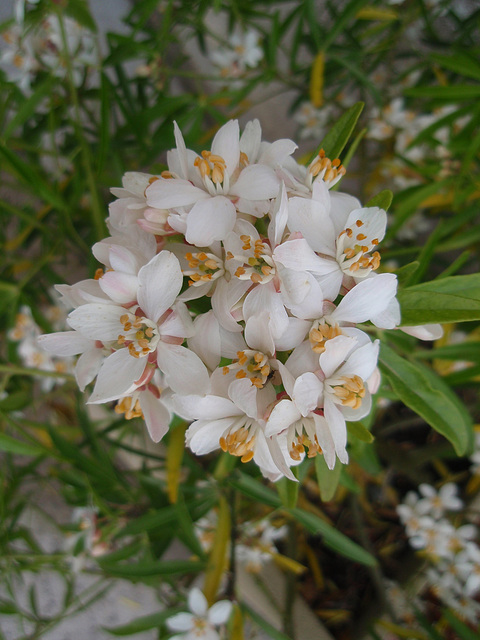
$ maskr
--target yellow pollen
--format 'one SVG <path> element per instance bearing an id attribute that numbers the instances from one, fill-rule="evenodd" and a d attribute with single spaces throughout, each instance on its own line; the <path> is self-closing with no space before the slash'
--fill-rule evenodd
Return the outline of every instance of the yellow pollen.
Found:
<path id="1" fill-rule="evenodd" d="M 313 351 L 319 354 L 325 352 L 325 344 L 327 340 L 332 339 L 343 334 L 337 323 L 333 326 L 326 323 L 322 323 L 317 326 L 312 327 L 309 333 L 309 340 Z"/>
<path id="2" fill-rule="evenodd" d="M 132 406 L 132 397 L 125 397 L 118 401 L 118 402 L 114 409 L 117 414 L 125 414 L 125 419 L 129 420 L 137 417 L 144 418 L 138 399 Z"/>
<path id="3" fill-rule="evenodd" d="M 368 237 L 364 234 L 357 234 L 356 239 L 359 241 L 365 240 Z"/>
<path id="4" fill-rule="evenodd" d="M 364 225 L 364 222 L 362 220 L 358 219 L 355 224 L 356 224 L 357 227 L 360 227 Z"/>

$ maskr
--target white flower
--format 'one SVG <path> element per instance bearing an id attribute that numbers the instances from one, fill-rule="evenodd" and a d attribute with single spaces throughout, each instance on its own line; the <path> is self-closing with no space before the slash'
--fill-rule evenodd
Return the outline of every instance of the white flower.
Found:
<path id="1" fill-rule="evenodd" d="M 220 640 L 220 636 L 215 628 L 225 624 L 230 616 L 232 608 L 232 603 L 226 600 L 220 601 L 209 608 L 208 603 L 203 593 L 195 586 L 190 592 L 188 598 L 188 606 L 191 613 L 179 613 L 167 619 L 166 623 L 170 630 L 181 633 L 171 636 L 171 640 Z"/>
<path id="2" fill-rule="evenodd" d="M 303 102 L 293 116 L 295 121 L 300 125 L 300 130 L 299 134 L 301 139 L 305 139 L 309 138 L 317 140 L 324 136 L 326 127 L 329 121 L 332 117 L 332 106 L 324 106 L 320 108 L 316 108 L 311 102 Z"/>
<path id="3" fill-rule="evenodd" d="M 258 66 L 263 57 L 263 49 L 259 46 L 260 38 L 260 34 L 252 28 L 244 32 L 238 31 L 234 32 L 230 37 L 228 41 L 228 46 L 218 48 L 210 53 L 210 60 L 221 69 L 221 75 L 224 77 L 238 77 L 245 74 L 248 68 L 252 69 Z"/>
<path id="4" fill-rule="evenodd" d="M 430 515 L 437 520 L 442 517 L 446 511 L 459 511 L 463 506 L 463 501 L 457 496 L 458 488 L 455 483 L 446 483 L 437 491 L 430 485 L 424 483 L 419 485 L 419 490 L 423 497 L 417 504 L 417 511 L 424 515 Z"/>

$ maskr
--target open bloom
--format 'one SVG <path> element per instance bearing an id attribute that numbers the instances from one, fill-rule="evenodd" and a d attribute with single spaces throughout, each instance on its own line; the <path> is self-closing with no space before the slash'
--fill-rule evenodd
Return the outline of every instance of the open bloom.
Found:
<path id="1" fill-rule="evenodd" d="M 171 640 L 220 640 L 220 636 L 216 629 L 227 622 L 232 610 L 232 603 L 226 600 L 220 601 L 209 608 L 207 600 L 201 590 L 195 587 L 190 592 L 188 598 L 188 606 L 191 612 L 179 613 L 167 619 L 166 623 L 171 631 L 181 632 L 171 637 Z"/>

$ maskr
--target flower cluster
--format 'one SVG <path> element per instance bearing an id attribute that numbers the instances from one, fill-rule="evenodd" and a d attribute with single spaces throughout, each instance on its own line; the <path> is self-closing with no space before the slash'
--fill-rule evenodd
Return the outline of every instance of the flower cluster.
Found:
<path id="1" fill-rule="evenodd" d="M 75 374 L 81 390 L 96 379 L 89 403 L 117 402 L 116 411 L 130 418 L 143 416 L 153 441 L 159 441 L 168 430 L 172 411 L 192 422 L 186 434 L 187 445 L 198 455 L 221 449 L 245 461 L 254 460 L 267 478 L 294 477 L 291 466 L 322 453 L 328 466 L 348 462 L 346 420 L 361 420 L 371 409 L 371 394 L 378 386 L 377 360 L 379 344 L 356 325 L 369 322 L 380 328 L 394 329 L 400 321 L 396 275 L 376 272 L 380 264 L 379 244 L 385 235 L 386 212 L 378 207 L 363 207 L 354 196 L 331 189 L 346 172 L 339 159 L 330 160 L 322 149 L 306 168 L 291 158 L 296 146 L 291 140 L 262 141 L 259 121 L 248 122 L 241 137 L 237 121 L 230 121 L 218 130 L 210 149 L 198 154 L 187 148 L 179 128 L 175 125 L 176 148 L 167 153 L 168 169 L 160 175 L 126 173 L 122 188 L 111 190 L 118 199 L 110 205 L 108 223 L 111 236 L 94 245 L 93 254 L 104 266 L 93 279 L 56 287 L 72 310 L 67 319 L 72 330 L 41 337 L 44 349 L 62 356 L 80 355 Z"/>
<path id="2" fill-rule="evenodd" d="M 420 495 L 413 491 L 408 493 L 403 503 L 396 508 L 408 536 L 410 545 L 426 557 L 430 565 L 427 571 L 427 579 L 431 589 L 438 598 L 448 606 L 453 608 L 460 616 L 477 625 L 480 618 L 480 605 L 477 600 L 480 589 L 480 550 L 476 541 L 479 532 L 475 525 L 468 523 L 456 527 L 447 517 L 448 512 L 457 512 L 463 509 L 463 502 L 457 495 L 457 485 L 453 483 L 446 483 L 438 491 L 428 484 L 420 484 L 419 489 Z"/>

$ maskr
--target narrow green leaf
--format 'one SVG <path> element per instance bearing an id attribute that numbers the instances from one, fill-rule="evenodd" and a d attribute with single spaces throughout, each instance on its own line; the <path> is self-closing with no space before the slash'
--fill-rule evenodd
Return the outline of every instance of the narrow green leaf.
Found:
<path id="1" fill-rule="evenodd" d="M 86 0 L 76 0 L 73 2 L 68 2 L 65 9 L 66 13 L 76 20 L 78 23 L 96 33 L 97 29 L 96 24 L 91 14 Z"/>
<path id="2" fill-rule="evenodd" d="M 318 454 L 315 458 L 315 465 L 317 478 L 320 494 L 322 501 L 327 502 L 331 500 L 334 496 L 340 480 L 340 477 L 343 465 L 341 464 L 337 458 L 334 468 L 330 470 L 325 461 L 324 456 Z"/>
<path id="3" fill-rule="evenodd" d="M 122 530 L 117 533 L 116 537 L 122 537 L 128 535 L 133 535 L 169 525 L 176 521 L 177 515 L 177 511 L 176 507 L 172 505 L 161 509 L 152 513 L 148 513 L 133 520 L 127 524 Z"/>
<path id="4" fill-rule="evenodd" d="M 367 443 L 371 443 L 374 441 L 374 437 L 370 431 L 360 422 L 347 422 L 347 428 L 349 435 L 353 436 L 363 442 Z"/>
<path id="5" fill-rule="evenodd" d="M 24 442 L 0 432 L 0 450 L 19 455 L 34 456 L 45 454 L 46 450 L 39 445 L 31 443 Z"/>
<path id="6" fill-rule="evenodd" d="M 394 199 L 394 208 L 392 212 L 394 214 L 392 223 L 388 229 L 386 234 L 388 238 L 394 237 L 397 232 L 406 221 L 411 216 L 419 209 L 425 200 L 441 191 L 447 184 L 447 180 L 438 181 L 412 189 L 407 194 L 397 201 L 397 198 Z"/>
<path id="7" fill-rule="evenodd" d="M 402 325 L 407 326 L 429 323 L 442 323 L 480 320 L 480 274 L 475 274 L 451 276 L 416 285 L 400 290 L 397 295 L 401 308 Z"/>
<path id="8" fill-rule="evenodd" d="M 473 630 L 469 627 L 456 616 L 453 611 L 449 610 L 444 610 L 443 615 L 448 621 L 450 625 L 456 633 L 461 640 L 478 640 L 479 636 L 480 629 L 477 624 L 477 629 Z"/>
<path id="9" fill-rule="evenodd" d="M 321 535 L 324 543 L 328 547 L 341 555 L 354 561 L 369 566 L 377 566 L 377 560 L 369 553 L 359 545 L 322 519 L 314 514 L 296 508 L 289 510 L 290 514 L 311 533 Z"/>
<path id="10" fill-rule="evenodd" d="M 418 414 L 433 428 L 449 440 L 459 456 L 464 455 L 473 447 L 473 428 L 471 418 L 463 405 L 447 384 L 431 370 L 417 363 L 413 363 L 403 358 L 390 348 L 382 343 L 379 362 L 380 367 L 398 398 L 407 406 Z"/>
<path id="11" fill-rule="evenodd" d="M 372 198 L 366 203 L 365 207 L 378 207 L 387 211 L 388 211 L 393 199 L 393 193 L 389 190 L 383 190 Z"/>
<path id="12" fill-rule="evenodd" d="M 273 640 L 291 640 L 291 638 L 275 628 L 253 609 L 249 606 L 243 602 L 240 603 L 242 609 L 247 612 L 248 616 L 264 631 L 269 635 L 267 636 Z"/>
<path id="13" fill-rule="evenodd" d="M 364 102 L 358 102 L 346 111 L 329 131 L 320 144 L 318 149 L 323 149 L 328 157 L 332 159 L 339 156 L 347 143 L 352 134 L 364 106 Z"/>
<path id="14" fill-rule="evenodd" d="M 472 57 L 465 53 L 456 53 L 455 55 L 449 56 L 438 54 L 431 54 L 431 59 L 438 64 L 446 68 L 456 72 L 460 75 L 474 78 L 475 79 L 480 80 L 480 64 Z"/>
<path id="15" fill-rule="evenodd" d="M 434 86 L 436 87 L 427 86 L 411 88 L 404 91 L 405 96 L 414 97 L 430 98 L 439 100 L 454 101 L 459 101 L 473 99 L 480 97 L 480 86 L 476 85 L 451 85 L 447 86 Z"/>
<path id="16" fill-rule="evenodd" d="M 103 631 L 115 636 L 128 636 L 148 630 L 157 628 L 164 623 L 166 619 L 182 611 L 179 607 L 175 609 L 169 609 L 137 618 L 123 625 L 114 628 L 102 627 Z"/>
<path id="17" fill-rule="evenodd" d="M 108 575 L 130 579 L 151 577 L 154 576 L 182 574 L 204 570 L 205 564 L 200 562 L 185 560 L 157 561 L 143 561 L 133 564 L 111 564 L 99 558 L 98 563 Z"/>
<path id="18" fill-rule="evenodd" d="M 356 18 L 357 14 L 370 0 L 351 0 L 344 8 L 341 15 L 337 17 L 332 27 L 328 29 L 327 36 L 322 44 L 324 50 L 326 51 L 330 45 L 334 42 L 335 38 L 344 30 L 348 23 Z"/>
<path id="19" fill-rule="evenodd" d="M 399 268 L 395 272 L 397 276 L 399 287 L 405 286 L 409 282 L 410 278 L 414 275 L 419 265 L 419 261 L 414 261 Z"/>
<path id="20" fill-rule="evenodd" d="M 480 363 L 480 342 L 472 340 L 467 340 L 458 344 L 450 344 L 437 348 L 420 351 L 415 351 L 413 354 L 414 357 L 420 359 L 434 359 L 457 360 Z"/>

